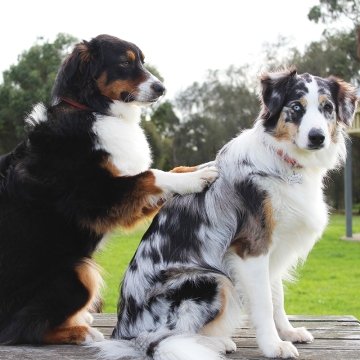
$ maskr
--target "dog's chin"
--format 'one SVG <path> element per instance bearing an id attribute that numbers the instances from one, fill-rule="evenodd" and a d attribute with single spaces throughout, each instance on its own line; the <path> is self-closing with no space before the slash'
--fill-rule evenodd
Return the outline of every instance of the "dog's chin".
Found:
<path id="1" fill-rule="evenodd" d="M 127 92 L 121 92 L 119 100 L 127 104 L 131 104 L 139 106 L 149 106 L 157 102 L 162 96 L 158 97 L 151 97 L 137 96 L 133 94 L 131 94 Z"/>
<path id="2" fill-rule="evenodd" d="M 148 99 L 136 99 L 132 102 L 133 104 L 138 106 L 147 107 L 152 105 L 156 103 L 160 98 L 161 97 L 156 97 L 158 98 Z"/>

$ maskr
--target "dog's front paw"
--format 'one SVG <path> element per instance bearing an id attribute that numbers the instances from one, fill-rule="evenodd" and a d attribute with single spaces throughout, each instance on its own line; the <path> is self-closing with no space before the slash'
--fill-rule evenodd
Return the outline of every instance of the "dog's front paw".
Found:
<path id="1" fill-rule="evenodd" d="M 285 341 L 279 341 L 277 342 L 266 345 L 268 346 L 262 346 L 261 349 L 266 357 L 273 358 L 295 358 L 299 356 L 299 354 L 296 348 L 291 342 Z"/>
<path id="2" fill-rule="evenodd" d="M 191 173 L 193 180 L 192 185 L 191 183 L 192 191 L 190 192 L 200 192 L 202 191 L 211 184 L 215 181 L 218 176 L 218 171 L 216 167 L 212 166 L 208 167 L 206 167 Z"/>
<path id="3" fill-rule="evenodd" d="M 293 328 L 288 330 L 282 331 L 279 332 L 279 334 L 282 340 L 283 340 L 300 343 L 310 343 L 314 341 L 314 337 L 312 335 L 309 331 L 307 331 L 305 327 L 301 327 L 297 328 Z"/>
<path id="4" fill-rule="evenodd" d="M 104 340 L 104 335 L 96 329 L 91 327 L 88 328 L 88 333 L 83 343 L 83 345 L 87 345 L 91 344 L 95 342 L 99 342 Z"/>
<path id="5" fill-rule="evenodd" d="M 236 352 L 237 348 L 237 346 L 234 341 L 230 338 L 222 338 L 222 342 L 224 343 L 225 351 L 227 354 Z"/>
<path id="6" fill-rule="evenodd" d="M 86 323 L 90 325 L 93 323 L 94 319 L 94 318 L 91 314 L 91 313 L 87 311 L 83 313 L 83 318 Z"/>

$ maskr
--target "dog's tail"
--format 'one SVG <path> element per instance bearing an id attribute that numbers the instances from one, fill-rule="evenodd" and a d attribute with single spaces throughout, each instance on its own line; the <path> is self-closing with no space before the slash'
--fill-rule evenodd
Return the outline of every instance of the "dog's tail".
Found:
<path id="1" fill-rule="evenodd" d="M 201 359 L 212 360 L 221 360 L 225 359 L 220 354 L 226 351 L 221 339 L 192 334 L 175 334 L 172 332 L 155 332 L 140 335 L 138 338 L 131 340 L 108 340 L 97 343 L 91 346 L 96 347 L 100 350 L 100 358 L 106 360 L 197 360 Z"/>

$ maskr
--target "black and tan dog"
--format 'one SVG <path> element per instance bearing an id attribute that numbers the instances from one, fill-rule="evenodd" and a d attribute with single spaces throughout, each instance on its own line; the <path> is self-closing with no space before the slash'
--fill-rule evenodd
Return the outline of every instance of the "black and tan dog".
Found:
<path id="1" fill-rule="evenodd" d="M 134 44 L 106 35 L 101 35 L 89 41 L 77 44 L 59 71 L 53 92 L 53 103 L 49 108 L 39 103 L 26 120 L 28 129 L 25 140 L 12 152 L 0 158 L 0 344 L 29 343 L 87 343 L 104 338 L 98 331 L 90 327 L 91 317 L 88 311 L 96 300 L 101 281 L 97 268 L 91 257 L 105 234 L 117 225 L 128 226 L 157 209 L 166 198 L 176 192 L 182 194 L 200 191 L 218 175 L 214 168 L 180 168 L 181 173 L 150 170 L 151 155 L 148 143 L 140 126 L 140 106 L 155 102 L 164 94 L 165 89 L 161 82 L 145 69 L 143 53 Z"/>

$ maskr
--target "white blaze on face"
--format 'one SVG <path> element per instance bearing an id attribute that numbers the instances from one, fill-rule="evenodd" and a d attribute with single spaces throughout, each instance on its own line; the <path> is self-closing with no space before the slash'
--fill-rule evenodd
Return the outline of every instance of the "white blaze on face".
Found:
<path id="1" fill-rule="evenodd" d="M 136 101 L 143 102 L 151 102 L 155 100 L 159 97 L 159 94 L 154 91 L 153 86 L 153 85 L 157 83 L 161 84 L 160 80 L 155 76 L 148 72 L 148 76 L 146 80 L 138 86 L 138 93 L 136 97 Z"/>
<path id="2" fill-rule="evenodd" d="M 323 148 L 328 148 L 330 144 L 330 135 L 329 130 L 328 121 L 324 115 L 320 110 L 320 100 L 319 87 L 315 79 L 312 76 L 312 80 L 309 84 L 307 81 L 306 85 L 308 92 L 304 97 L 306 103 L 305 108 L 305 112 L 301 120 L 300 124 L 297 138 L 296 143 L 299 148 L 306 149 L 310 149 L 309 135 L 310 131 L 314 130 L 318 130 L 322 132 L 325 137 L 323 144 Z"/>

